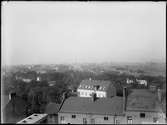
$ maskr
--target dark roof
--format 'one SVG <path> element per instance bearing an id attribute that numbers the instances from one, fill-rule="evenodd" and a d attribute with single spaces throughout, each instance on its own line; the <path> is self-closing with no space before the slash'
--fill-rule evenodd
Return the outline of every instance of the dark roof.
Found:
<path id="1" fill-rule="evenodd" d="M 133 110 L 148 111 L 157 111 L 155 112 L 161 111 L 161 107 L 157 100 L 157 95 L 156 97 L 155 93 L 153 93 L 146 89 L 133 89 L 133 90 L 128 97 L 127 104 L 127 110 Z"/>
<path id="2" fill-rule="evenodd" d="M 98 80 L 82 80 L 82 81 L 79 86 L 78 89 L 82 89 L 93 90 L 95 89 L 94 86 L 99 86 L 99 89 L 97 90 L 102 91 L 106 91 L 109 87 L 109 85 L 112 85 L 110 81 Z"/>
<path id="3" fill-rule="evenodd" d="M 122 97 L 118 97 L 116 96 L 112 98 L 100 98 L 94 101 L 93 102 L 92 98 L 86 97 L 71 97 L 65 100 L 65 101 L 62 107 L 59 112 L 74 113 L 89 113 L 98 114 L 115 115 L 121 115 L 123 112 L 123 101 Z"/>
<path id="4" fill-rule="evenodd" d="M 9 123 L 13 122 L 17 122 L 17 120 L 21 120 L 20 118 L 24 117 L 26 110 L 27 105 L 25 101 L 19 97 L 17 95 L 14 99 L 10 100 L 6 106 L 4 107 L 3 111 L 3 115 L 5 119 L 3 120 L 6 122 L 11 122 Z M 11 120 L 12 118 L 12 122 Z"/>
<path id="5" fill-rule="evenodd" d="M 60 106 L 60 104 L 54 103 L 52 103 L 52 102 L 48 104 L 45 109 L 45 113 L 50 114 L 57 114 L 59 110 Z"/>
<path id="6" fill-rule="evenodd" d="M 3 110 L 4 108 L 8 103 L 9 101 L 9 96 L 7 95 L 2 95 L 1 98 L 1 106 Z"/>

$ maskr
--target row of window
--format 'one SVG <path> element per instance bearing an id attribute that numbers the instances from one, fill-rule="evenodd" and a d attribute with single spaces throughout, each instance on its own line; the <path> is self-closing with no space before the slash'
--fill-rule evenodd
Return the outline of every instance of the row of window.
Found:
<path id="1" fill-rule="evenodd" d="M 96 88 L 97 89 L 98 88 L 98 90 L 105 90 L 105 87 L 99 86 L 97 88 L 97 86 L 84 85 L 83 86 L 81 85 L 79 86 L 80 88 L 83 87 L 87 89 L 92 89 Z"/>
<path id="2" fill-rule="evenodd" d="M 60 119 L 62 121 L 64 121 L 64 116 L 61 116 Z M 70 116 L 74 119 L 76 118 L 76 115 L 74 115 Z M 104 120 L 108 120 L 108 117 L 104 117 Z"/>
<path id="3" fill-rule="evenodd" d="M 91 96 L 92 94 L 93 93 L 83 92 L 78 93 L 81 95 L 79 96 Z M 97 97 L 105 97 L 104 94 L 97 94 Z"/>
<path id="4" fill-rule="evenodd" d="M 127 122 L 128 124 L 132 124 L 133 123 L 132 120 L 132 116 L 127 116 Z M 143 118 L 145 118 L 145 113 L 140 113 L 140 117 Z M 158 122 L 158 118 L 155 118 L 154 116 L 153 121 L 154 123 Z M 83 118 L 83 124 L 87 124 L 87 122 L 86 118 Z M 62 121 L 64 121 L 64 116 L 61 116 L 60 119 Z M 76 118 L 76 115 L 74 115 L 70 116 L 74 119 Z M 95 120 L 93 119 L 91 119 L 91 123 L 95 123 Z M 108 117 L 104 117 L 104 120 L 108 120 Z M 116 120 L 115 123 L 118 124 L 119 122 L 119 120 Z"/>
<path id="5" fill-rule="evenodd" d="M 132 124 L 132 116 L 127 116 L 127 120 L 128 124 Z M 145 113 L 140 113 L 140 118 L 145 118 Z M 157 123 L 158 122 L 158 118 L 154 117 L 153 120 L 154 123 Z"/>

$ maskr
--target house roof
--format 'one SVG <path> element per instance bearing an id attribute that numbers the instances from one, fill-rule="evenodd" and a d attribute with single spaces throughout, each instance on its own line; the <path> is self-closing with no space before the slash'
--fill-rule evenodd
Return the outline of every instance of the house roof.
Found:
<path id="1" fill-rule="evenodd" d="M 112 115 L 121 115 L 123 112 L 123 101 L 122 97 L 118 97 L 116 96 L 112 98 L 100 98 L 94 101 L 93 102 L 92 98 L 87 97 L 81 98 L 83 97 L 71 97 L 65 100 L 65 101 L 62 107 L 59 112 L 62 113 L 90 113 L 95 114 Z"/>
<path id="2" fill-rule="evenodd" d="M 5 119 L 3 120 L 6 122 L 12 122 L 15 121 L 15 123 L 18 119 L 19 121 L 21 117 L 24 117 L 27 105 L 25 101 L 19 97 L 17 95 L 14 99 L 10 100 L 6 106 L 4 107 L 3 111 L 3 115 Z M 11 120 L 12 118 L 12 121 Z"/>
<path id="3" fill-rule="evenodd" d="M 45 113 L 50 114 L 57 114 L 59 110 L 60 106 L 60 104 L 54 103 L 52 103 L 52 102 L 48 104 L 45 109 Z"/>
<path id="4" fill-rule="evenodd" d="M 151 93 L 149 90 L 145 89 L 133 89 L 131 93 L 129 95 L 127 101 L 127 110 L 131 110 L 144 111 L 153 111 L 157 112 L 160 111 L 161 113 L 161 107 L 158 101 L 157 100 L 157 95 L 156 97 L 155 93 Z"/>
<path id="5" fill-rule="evenodd" d="M 9 96 L 7 95 L 2 95 L 1 98 L 1 106 L 3 110 L 4 108 L 8 103 L 9 101 Z"/>
<path id="6" fill-rule="evenodd" d="M 99 91 L 106 91 L 108 88 L 111 83 L 112 86 L 111 82 L 110 81 L 96 80 L 82 80 L 82 81 L 79 86 L 78 89 L 82 89 L 93 90 L 95 89 L 94 86 L 99 86 L 98 92 Z"/>

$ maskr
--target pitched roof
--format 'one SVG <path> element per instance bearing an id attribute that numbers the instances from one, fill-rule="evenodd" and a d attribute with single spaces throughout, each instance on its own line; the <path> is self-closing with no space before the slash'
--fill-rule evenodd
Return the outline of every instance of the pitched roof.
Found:
<path id="1" fill-rule="evenodd" d="M 3 120 L 6 122 L 13 122 L 13 121 L 17 122 L 15 121 L 20 120 L 20 118 L 24 117 L 27 105 L 25 101 L 19 97 L 17 95 L 14 99 L 10 100 L 3 110 L 3 115 L 5 119 Z M 14 111 L 13 109 L 14 106 Z M 12 118 L 12 121 L 11 120 Z"/>
<path id="2" fill-rule="evenodd" d="M 92 98 L 87 97 L 81 98 L 83 97 L 71 97 L 65 100 L 65 101 L 62 107 L 59 112 L 76 113 L 88 113 L 97 114 L 114 115 L 121 115 L 123 112 L 123 101 L 122 97 L 118 97 L 116 96 L 112 98 L 100 98 L 94 101 L 93 102 Z"/>
<path id="3" fill-rule="evenodd" d="M 52 102 L 48 104 L 45 109 L 45 113 L 50 114 L 57 114 L 59 110 L 60 106 L 60 104 L 54 103 L 52 103 Z"/>
<path id="4" fill-rule="evenodd" d="M 2 95 L 1 98 L 1 105 L 3 110 L 4 108 L 8 103 L 9 101 L 9 96 L 7 95 Z"/>
<path id="5" fill-rule="evenodd" d="M 106 91 L 108 88 L 111 83 L 112 86 L 111 82 L 110 81 L 98 80 L 82 80 L 82 81 L 79 86 L 78 89 L 82 89 L 93 90 L 95 89 L 94 86 L 99 86 L 99 89 L 97 90 L 102 91 Z"/>
<path id="6" fill-rule="evenodd" d="M 145 89 L 133 89 L 132 93 L 130 93 L 129 97 L 128 95 L 127 104 L 127 110 L 133 110 L 148 111 L 157 111 L 155 112 L 161 111 L 161 107 L 157 100 L 157 98 L 155 94 L 150 92 L 149 90 Z"/>

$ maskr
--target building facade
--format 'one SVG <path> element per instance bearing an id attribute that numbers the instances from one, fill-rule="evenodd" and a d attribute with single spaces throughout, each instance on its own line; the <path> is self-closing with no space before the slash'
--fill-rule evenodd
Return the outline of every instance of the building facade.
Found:
<path id="1" fill-rule="evenodd" d="M 124 120 L 125 115 L 123 113 L 123 108 L 122 101 L 123 101 L 122 97 L 116 97 L 116 96 L 112 98 L 99 98 L 95 99 L 95 97 L 90 98 L 88 97 L 82 98 L 84 97 L 71 97 L 67 99 L 64 103 L 62 107 L 58 113 L 58 124 L 105 124 L 124 123 L 125 118 Z"/>
<path id="2" fill-rule="evenodd" d="M 78 96 L 81 97 L 92 97 L 92 94 L 95 93 L 96 93 L 97 97 L 102 98 L 107 97 L 111 97 L 116 96 L 116 89 L 114 85 L 109 81 L 93 80 L 89 79 L 91 80 L 83 80 L 80 84 L 77 90 Z"/>

